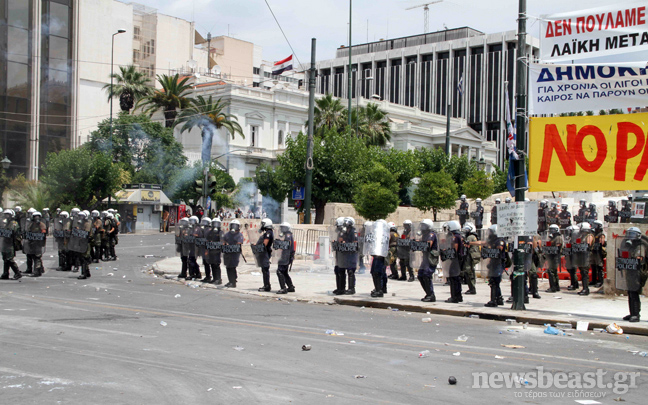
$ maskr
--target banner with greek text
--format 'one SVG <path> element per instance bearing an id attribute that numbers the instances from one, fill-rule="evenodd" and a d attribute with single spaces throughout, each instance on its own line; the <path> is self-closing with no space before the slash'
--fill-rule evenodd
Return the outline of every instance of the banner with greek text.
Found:
<path id="1" fill-rule="evenodd" d="M 648 91 L 648 71 L 644 68 L 592 65 L 559 65 L 531 63 L 529 69 L 529 113 L 537 115 L 584 111 L 590 110 L 596 112 L 603 109 L 641 107 L 647 105 Z"/>
<path id="2" fill-rule="evenodd" d="M 647 13 L 648 1 L 639 1 L 613 4 L 597 8 L 557 14 L 541 17 L 541 54 L 540 59 L 544 61 L 561 62 L 610 55 L 648 50 L 648 22 Z"/>
<path id="3" fill-rule="evenodd" d="M 632 190 L 646 189 L 648 182 L 648 143 L 646 134 L 648 130 L 648 113 L 596 116 L 531 118 L 529 129 L 529 183 L 530 191 L 555 191 Z"/>

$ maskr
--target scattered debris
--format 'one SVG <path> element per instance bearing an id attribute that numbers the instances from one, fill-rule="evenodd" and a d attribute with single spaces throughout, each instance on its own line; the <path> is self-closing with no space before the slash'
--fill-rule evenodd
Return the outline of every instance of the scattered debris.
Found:
<path id="1" fill-rule="evenodd" d="M 245 350 L 244 347 L 238 346 L 239 345 L 233 347 L 233 349 L 237 351 L 243 351 Z"/>
<path id="2" fill-rule="evenodd" d="M 366 376 L 362 375 L 355 375 L 354 378 L 359 379 L 363 379 L 367 378 Z"/>
<path id="3" fill-rule="evenodd" d="M 611 334 L 616 334 L 620 335 L 623 334 L 623 329 L 616 324 L 617 323 L 612 323 L 606 327 L 606 331 Z"/>
<path id="4" fill-rule="evenodd" d="M 462 334 L 463 335 L 461 335 L 456 339 L 455 340 L 455 341 L 460 342 L 465 342 L 469 339 L 468 338 L 467 336 Z"/>
<path id="5" fill-rule="evenodd" d="M 459 356 L 462 354 L 460 352 L 457 352 L 453 353 L 453 356 Z"/>
<path id="6" fill-rule="evenodd" d="M 619 398 L 614 398 L 614 401 L 619 402 L 626 402 L 624 401 L 626 400 L 621 397 L 617 397 Z"/>
<path id="7" fill-rule="evenodd" d="M 516 319 L 506 319 L 506 321 L 508 325 L 512 325 L 516 323 Z"/>
<path id="8" fill-rule="evenodd" d="M 419 358 L 429 357 L 430 353 L 429 350 L 426 350 L 419 352 L 418 357 L 419 355 Z"/>
<path id="9" fill-rule="evenodd" d="M 181 296 L 180 294 L 177 294 L 173 297 L 178 298 L 182 297 Z"/>
<path id="10" fill-rule="evenodd" d="M 303 345 L 302 347 L 302 351 L 310 351 L 312 347 L 310 346 L 312 345 Z"/>
<path id="11" fill-rule="evenodd" d="M 521 345 L 505 344 L 501 344 L 502 347 L 504 347 L 512 349 L 523 349 L 526 347 Z"/>
<path id="12" fill-rule="evenodd" d="M 469 316 L 469 318 L 478 319 L 480 319 L 480 316 L 476 314 L 473 314 Z"/>
<path id="13" fill-rule="evenodd" d="M 504 357 L 502 356 L 497 355 L 496 354 L 495 359 L 504 359 Z"/>
<path id="14" fill-rule="evenodd" d="M 349 343 L 354 344 L 357 342 L 353 340 L 352 340 L 350 341 L 349 342 Z"/>
<path id="15" fill-rule="evenodd" d="M 560 333 L 561 332 L 557 329 L 549 325 L 548 324 L 546 328 L 544 331 L 545 334 L 555 335 L 559 335 Z"/>
<path id="16" fill-rule="evenodd" d="M 167 326 L 167 323 L 164 321 L 160 321 L 160 325 L 163 326 Z"/>
<path id="17" fill-rule="evenodd" d="M 114 276 L 114 274 L 112 273 L 108 273 L 107 276 Z"/>
<path id="18" fill-rule="evenodd" d="M 448 383 L 451 385 L 455 385 L 457 384 L 457 380 L 454 376 L 450 376 L 448 380 Z"/>
<path id="19" fill-rule="evenodd" d="M 234 386 L 231 388 L 236 389 L 240 389 L 243 387 L 239 386 Z"/>
<path id="20" fill-rule="evenodd" d="M 425 323 L 431 323 L 432 319 L 431 321 L 431 318 L 422 318 L 422 322 Z"/>
<path id="21" fill-rule="evenodd" d="M 213 390 L 213 388 L 209 388 L 207 391 L 209 392 Z"/>

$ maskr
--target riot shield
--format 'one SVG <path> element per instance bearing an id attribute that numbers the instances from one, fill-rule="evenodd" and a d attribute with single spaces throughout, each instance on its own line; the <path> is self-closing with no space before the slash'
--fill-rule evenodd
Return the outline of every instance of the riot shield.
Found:
<path id="1" fill-rule="evenodd" d="M 358 248 L 358 255 L 360 256 L 364 256 L 365 231 L 365 225 L 363 224 L 361 225 L 357 225 L 356 228 L 357 232 Z"/>
<path id="2" fill-rule="evenodd" d="M 182 225 L 178 222 L 176 222 L 174 231 L 175 237 L 176 256 L 181 256 L 182 254 Z"/>
<path id="3" fill-rule="evenodd" d="M 524 250 L 524 270 L 526 274 L 532 266 L 533 248 L 536 241 L 536 236 L 518 236 L 518 249 Z"/>
<path id="4" fill-rule="evenodd" d="M 88 248 L 88 240 L 90 235 L 91 227 L 91 221 L 77 217 L 71 221 L 70 235 L 68 243 L 68 250 L 79 253 L 85 253 Z"/>
<path id="5" fill-rule="evenodd" d="M 286 266 L 290 264 L 293 255 L 294 249 L 294 243 L 293 234 L 290 232 L 285 234 L 281 233 L 274 238 L 272 249 L 273 249 L 272 256 L 274 260 L 278 265 L 282 266 Z"/>
<path id="6" fill-rule="evenodd" d="M 222 238 L 222 232 L 218 229 L 212 229 L 208 230 L 205 228 L 206 233 L 205 236 L 205 251 L 203 256 L 203 260 L 208 264 L 221 264 Z"/>
<path id="7" fill-rule="evenodd" d="M 23 233 L 23 251 L 25 254 L 42 255 L 46 249 L 46 226 L 44 222 L 28 220 L 26 223 L 26 228 Z"/>
<path id="8" fill-rule="evenodd" d="M 413 223 L 408 231 L 403 227 L 398 227 L 398 232 L 400 236 L 397 241 L 397 245 L 396 254 L 397 258 L 403 260 L 410 259 L 410 245 L 413 238 L 414 240 L 415 230 Z"/>
<path id="9" fill-rule="evenodd" d="M 334 222 L 328 229 L 329 233 L 330 247 L 331 254 L 333 258 L 333 262 L 335 266 L 339 267 L 338 258 L 339 260 L 338 253 L 339 253 L 338 248 L 339 244 L 338 240 L 341 233 L 341 230 L 337 228 Z"/>
<path id="10" fill-rule="evenodd" d="M 563 230 L 561 232 L 563 236 L 563 240 L 564 242 L 562 251 L 562 255 L 565 260 L 565 269 L 571 269 L 575 268 L 572 249 L 572 240 L 575 240 L 574 235 L 576 231 L 571 231 Z"/>
<path id="11" fill-rule="evenodd" d="M 619 221 L 619 212 L 616 206 L 616 204 L 614 207 L 610 207 L 608 203 L 605 209 L 606 209 L 608 214 L 604 215 L 604 222 L 609 223 L 618 223 Z"/>
<path id="12" fill-rule="evenodd" d="M 545 232 L 542 237 L 542 249 L 543 255 L 545 259 L 544 264 L 544 268 L 549 269 L 558 269 L 560 265 L 562 251 L 562 247 L 564 244 L 561 235 L 552 236 L 549 232 Z"/>
<path id="13" fill-rule="evenodd" d="M 502 261 L 502 251 L 499 249 L 500 241 L 497 237 L 488 236 L 481 249 L 481 265 L 482 277 L 498 277 L 502 275 L 504 268 L 504 264 Z"/>
<path id="14" fill-rule="evenodd" d="M 578 231 L 573 235 L 572 244 L 572 255 L 573 263 L 575 267 L 589 267 L 590 263 L 590 247 L 587 242 L 587 239 L 590 233 Z"/>
<path id="15" fill-rule="evenodd" d="M 13 252 L 13 247 L 14 249 L 13 242 L 13 230 L 11 230 L 9 226 L 11 221 L 3 217 L 0 221 L 0 252 L 5 253 L 9 253 Z"/>
<path id="16" fill-rule="evenodd" d="M 197 225 L 194 229 L 193 236 L 194 234 L 195 250 L 195 257 L 203 257 L 205 250 L 206 240 L 205 236 L 206 230 L 201 226 Z M 211 228 L 206 228 L 209 229 Z"/>
<path id="17" fill-rule="evenodd" d="M 379 220 L 371 223 L 370 225 L 364 227 L 365 229 L 365 238 L 363 255 L 386 257 L 388 253 L 389 249 L 390 230 L 387 222 Z"/>
<path id="18" fill-rule="evenodd" d="M 65 246 L 64 220 L 63 218 L 56 218 L 53 222 L 53 231 L 52 231 L 54 239 L 54 243 L 58 250 L 63 250 Z"/>
<path id="19" fill-rule="evenodd" d="M 350 268 L 357 268 L 358 254 L 359 253 L 357 235 L 355 227 L 346 227 L 338 234 L 337 245 L 337 263 L 339 268 L 349 269 Z M 365 233 L 365 245 L 367 242 L 367 237 Z"/>
<path id="20" fill-rule="evenodd" d="M 640 291 L 641 287 L 640 276 L 642 264 L 639 257 L 646 258 L 646 248 L 642 244 L 640 240 L 633 240 L 626 238 L 618 238 L 615 240 L 616 264 L 616 279 L 615 283 L 617 289 L 627 291 Z"/>
<path id="21" fill-rule="evenodd" d="M 194 226 L 190 225 L 182 228 L 181 236 L 182 240 L 182 256 L 195 256 L 195 245 Z"/>
<path id="22" fill-rule="evenodd" d="M 444 277 L 454 277 L 459 276 L 460 270 L 460 260 L 459 253 L 454 246 L 454 234 L 447 232 L 441 232 L 438 236 L 438 241 L 441 264 L 443 271 Z"/>
<path id="23" fill-rule="evenodd" d="M 226 267 L 231 268 L 229 267 L 236 268 L 239 264 L 240 258 L 242 254 L 242 245 L 244 238 L 241 232 L 228 231 L 230 232 L 225 233 L 222 238 L 223 244 L 221 247 L 222 253 L 223 263 Z"/>
<path id="24" fill-rule="evenodd" d="M 248 237 L 253 255 L 255 263 L 259 268 L 268 267 L 270 266 L 270 256 L 268 253 L 267 248 L 264 244 L 264 238 L 265 232 L 260 230 L 260 228 L 249 228 L 247 231 Z"/>

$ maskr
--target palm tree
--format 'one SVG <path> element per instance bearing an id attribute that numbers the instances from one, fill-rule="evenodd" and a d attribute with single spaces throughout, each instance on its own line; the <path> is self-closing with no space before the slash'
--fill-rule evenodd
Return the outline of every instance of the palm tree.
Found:
<path id="1" fill-rule="evenodd" d="M 391 140 L 391 131 L 386 112 L 380 109 L 378 105 L 373 103 L 368 103 L 366 107 L 362 108 L 360 112 L 361 117 L 359 124 L 359 136 L 365 138 L 368 145 L 385 146 L 387 142 Z"/>
<path id="2" fill-rule="evenodd" d="M 119 66 L 120 73 L 113 73 L 112 78 L 117 82 L 113 86 L 113 92 L 110 91 L 110 84 L 106 85 L 102 88 L 108 92 L 108 102 L 114 96 L 118 96 L 120 101 L 120 106 L 121 110 L 127 113 L 133 108 L 135 101 L 151 94 L 153 89 L 149 84 L 149 79 L 145 74 L 139 71 L 132 65 L 124 66 Z"/>
<path id="3" fill-rule="evenodd" d="M 176 125 L 177 109 L 183 109 L 188 108 L 193 100 L 189 95 L 192 89 L 191 85 L 186 83 L 190 77 L 186 77 L 180 80 L 178 74 L 172 76 L 164 75 L 157 75 L 157 79 L 163 89 L 156 90 L 151 94 L 139 100 L 134 108 L 142 107 L 144 113 L 151 115 L 159 110 L 163 110 L 165 121 L 165 127 L 172 128 Z"/>
<path id="4" fill-rule="evenodd" d="M 315 132 L 321 134 L 325 128 L 328 129 L 341 129 L 345 126 L 347 121 L 346 114 L 346 110 L 339 99 L 334 97 L 330 94 L 326 94 L 325 96 L 317 100 L 314 112 L 314 122 Z"/>
<path id="5" fill-rule="evenodd" d="M 211 159 L 211 149 L 213 137 L 218 129 L 224 128 L 234 139 L 237 132 L 243 139 L 245 137 L 236 116 L 226 113 L 225 108 L 230 104 L 220 99 L 214 101 L 211 95 L 206 99 L 202 95 L 191 101 L 191 106 L 181 111 L 175 124 L 185 123 L 181 128 L 181 132 L 189 131 L 196 126 L 200 128 L 203 141 L 202 146 L 202 158 L 203 164 L 209 163 Z"/>

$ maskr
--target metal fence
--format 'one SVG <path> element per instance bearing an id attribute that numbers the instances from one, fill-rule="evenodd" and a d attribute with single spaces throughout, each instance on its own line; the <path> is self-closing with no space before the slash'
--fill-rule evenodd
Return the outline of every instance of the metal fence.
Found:
<path id="1" fill-rule="evenodd" d="M 324 230 L 320 230 L 310 229 L 306 230 L 302 229 L 294 229 L 294 236 L 297 244 L 296 251 L 296 255 L 310 256 L 314 256 L 317 250 L 320 236 L 329 236 L 328 232 Z M 329 248 L 328 246 L 324 247 L 320 247 L 320 255 L 328 254 Z"/>

